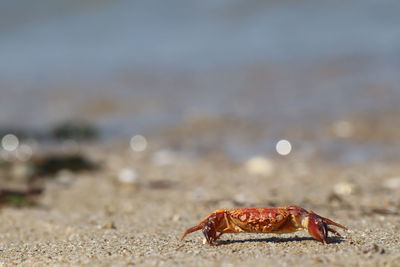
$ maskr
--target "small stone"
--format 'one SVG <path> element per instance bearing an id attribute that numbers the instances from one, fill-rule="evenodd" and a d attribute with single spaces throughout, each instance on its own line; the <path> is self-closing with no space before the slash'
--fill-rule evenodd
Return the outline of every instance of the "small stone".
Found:
<path id="1" fill-rule="evenodd" d="M 248 173 L 255 175 L 259 175 L 268 176 L 272 175 L 275 171 L 275 166 L 273 162 L 269 159 L 261 156 L 255 156 L 246 161 L 245 166 L 246 169 Z"/>
<path id="2" fill-rule="evenodd" d="M 32 174 L 33 172 L 32 168 L 30 165 L 23 163 L 16 163 L 12 165 L 11 173 L 12 177 L 16 180 L 20 180 L 19 181 L 28 179 Z"/>
<path id="3" fill-rule="evenodd" d="M 357 187 L 354 183 L 346 182 L 342 182 L 335 184 L 333 188 L 334 193 L 335 193 L 338 195 L 344 195 L 342 196 L 354 194 L 356 191 Z"/>
<path id="4" fill-rule="evenodd" d="M 107 223 L 106 223 L 100 226 L 99 228 L 102 229 L 116 229 L 116 227 L 114 223 L 115 222 L 109 222 Z"/>
<path id="5" fill-rule="evenodd" d="M 118 174 L 118 179 L 121 183 L 132 184 L 138 184 L 139 182 L 139 178 L 136 171 L 134 169 L 130 168 L 124 168 L 120 170 Z"/>
<path id="6" fill-rule="evenodd" d="M 244 203 L 248 202 L 248 199 L 245 194 L 241 193 L 237 193 L 239 194 L 236 194 L 233 198 L 234 201 L 241 204 Z"/>
<path id="7" fill-rule="evenodd" d="M 383 182 L 383 186 L 386 188 L 395 190 L 396 189 L 400 189 L 400 177 L 392 177 L 387 179 Z"/>
<path id="8" fill-rule="evenodd" d="M 73 175 L 71 171 L 67 170 L 62 170 L 57 174 L 56 179 L 56 181 L 62 184 L 67 185 L 71 184 L 73 180 Z"/>
<path id="9" fill-rule="evenodd" d="M 179 221 L 181 217 L 180 216 L 179 214 L 175 214 L 174 216 L 173 214 L 172 221 L 175 222 Z"/>
<path id="10" fill-rule="evenodd" d="M 176 161 L 176 157 L 175 153 L 169 150 L 160 150 L 155 153 L 152 159 L 153 163 L 163 166 L 172 164 Z"/>

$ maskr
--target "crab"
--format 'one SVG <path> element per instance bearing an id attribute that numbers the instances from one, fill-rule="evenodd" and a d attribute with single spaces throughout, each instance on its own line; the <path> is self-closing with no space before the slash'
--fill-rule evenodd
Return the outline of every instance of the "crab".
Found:
<path id="1" fill-rule="evenodd" d="M 224 233 L 275 233 L 277 234 L 294 232 L 300 230 L 307 230 L 311 237 L 325 244 L 328 244 L 328 232 L 331 232 L 340 237 L 340 234 L 329 225 L 332 225 L 347 230 L 346 227 L 329 219 L 316 214 L 312 211 L 308 211 L 298 206 L 286 206 L 282 207 L 245 208 L 221 209 L 216 210 L 207 216 L 197 225 L 186 230 L 180 239 L 181 241 L 189 234 L 201 229 L 205 237 L 205 242 L 211 245 L 215 245 L 218 238 Z"/>

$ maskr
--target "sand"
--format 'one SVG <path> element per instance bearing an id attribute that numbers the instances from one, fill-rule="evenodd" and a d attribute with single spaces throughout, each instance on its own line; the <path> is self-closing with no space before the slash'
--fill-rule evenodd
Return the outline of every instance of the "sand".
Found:
<path id="1" fill-rule="evenodd" d="M 129 265 L 152 266 L 272 266 L 323 266 L 400 266 L 400 192 L 395 175 L 400 172 L 400 168 L 394 164 L 385 163 L 350 165 L 345 166 L 320 160 L 293 156 L 264 158 L 268 165 L 257 169 L 244 162 L 232 161 L 217 153 L 199 157 L 165 151 L 159 152 L 155 147 L 138 153 L 120 144 L 103 145 L 91 145 L 82 149 L 84 154 L 103 166 L 98 170 L 83 172 L 61 172 L 45 183 L 46 190 L 40 198 L 37 206 L 19 208 L 4 206 L 0 212 L 0 266 L 18 265 L 25 266 L 57 265 L 62 266 L 125 266 Z M 283 205 L 298 205 L 348 226 L 348 231 L 339 230 L 343 237 L 331 237 L 328 245 L 316 242 L 304 231 L 284 235 L 268 234 L 224 234 L 216 247 L 202 244 L 203 237 L 200 231 L 187 236 L 184 241 L 179 241 L 180 235 L 188 228 L 198 223 L 202 218 L 215 209 L 251 206 L 278 206 Z M 121 170 L 125 170 L 125 179 L 120 180 Z"/>

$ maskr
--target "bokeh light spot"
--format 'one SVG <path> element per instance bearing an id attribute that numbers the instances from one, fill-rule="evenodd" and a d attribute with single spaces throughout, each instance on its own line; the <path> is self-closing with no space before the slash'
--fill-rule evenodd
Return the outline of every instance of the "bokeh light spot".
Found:
<path id="1" fill-rule="evenodd" d="M 130 141 L 130 146 L 132 150 L 136 152 L 140 152 L 144 151 L 147 147 L 147 141 L 145 137 L 141 135 L 136 135 L 132 137 Z"/>
<path id="2" fill-rule="evenodd" d="M 1 144 L 4 150 L 9 151 L 11 151 L 10 152 L 15 150 L 18 148 L 19 142 L 18 137 L 13 134 L 8 134 L 4 136 L 1 141 Z"/>
<path id="3" fill-rule="evenodd" d="M 29 145 L 23 144 L 21 145 L 20 145 L 16 151 L 16 157 L 21 161 L 29 161 L 33 154 L 33 150 L 32 149 Z"/>
<path id="4" fill-rule="evenodd" d="M 287 140 L 283 139 L 279 141 L 278 141 L 276 145 L 276 150 L 278 154 L 283 155 L 287 155 L 291 152 L 292 148 L 291 143 Z"/>

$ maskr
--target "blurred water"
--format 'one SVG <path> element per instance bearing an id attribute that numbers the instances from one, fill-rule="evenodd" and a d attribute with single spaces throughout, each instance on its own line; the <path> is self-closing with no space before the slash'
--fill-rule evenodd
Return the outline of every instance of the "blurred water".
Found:
<path id="1" fill-rule="evenodd" d="M 109 135 L 125 135 L 162 127 L 192 116 L 202 115 L 209 116 L 227 114 L 251 118 L 271 124 L 278 130 L 303 125 L 312 127 L 318 122 L 344 117 L 351 113 L 396 109 L 400 103 L 400 2 L 395 0 L 335 1 L 271 1 L 249 0 L 155 1 L 40 0 L 36 1 L 21 0 L 17 1 L 0 1 L 0 125 L 39 127 L 64 119 L 83 118 L 96 121 Z"/>

